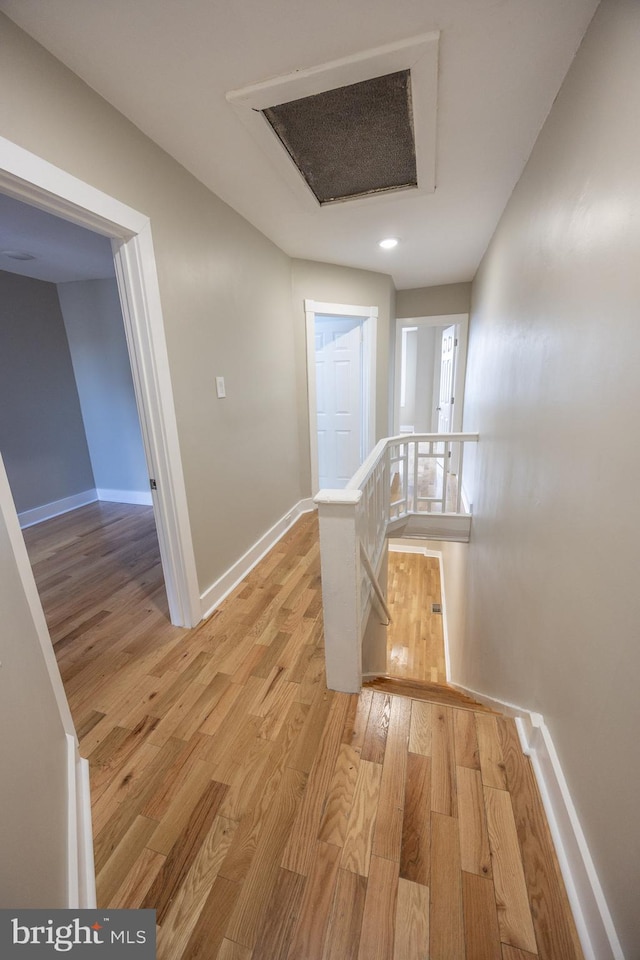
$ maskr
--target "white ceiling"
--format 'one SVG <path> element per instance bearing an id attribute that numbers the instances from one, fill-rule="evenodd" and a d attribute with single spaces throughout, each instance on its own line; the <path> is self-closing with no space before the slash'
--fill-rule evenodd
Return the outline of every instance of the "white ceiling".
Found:
<path id="1" fill-rule="evenodd" d="M 315 0 L 100 0 L 0 0 L 0 8 L 203 182 L 290 255 L 391 273 L 398 289 L 471 280 L 595 9 L 598 0 Z M 314 209 L 302 200 L 255 140 L 225 97 L 227 92 L 431 31 L 440 31 L 435 193 L 419 196 L 406 192 L 372 203 L 355 202 Z M 380 251 L 376 242 L 384 236 L 399 236 L 402 243 L 392 252 Z"/>
<path id="2" fill-rule="evenodd" d="M 55 283 L 111 277 L 115 275 L 113 256 L 110 241 L 104 237 L 0 193 L 0 270 Z M 6 255 L 7 250 L 31 254 L 35 258 L 31 260 L 17 260 Z"/>

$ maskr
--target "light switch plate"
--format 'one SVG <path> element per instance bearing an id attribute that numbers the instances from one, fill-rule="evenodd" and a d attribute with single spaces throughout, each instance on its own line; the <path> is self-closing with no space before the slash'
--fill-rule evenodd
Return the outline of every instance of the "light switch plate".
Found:
<path id="1" fill-rule="evenodd" d="M 226 398 L 226 391 L 224 377 L 220 376 L 216 376 L 216 389 L 218 398 Z"/>

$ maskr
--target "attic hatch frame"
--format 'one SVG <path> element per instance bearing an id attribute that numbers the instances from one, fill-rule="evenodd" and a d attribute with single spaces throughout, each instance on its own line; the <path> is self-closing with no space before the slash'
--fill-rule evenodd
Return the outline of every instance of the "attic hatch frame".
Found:
<path id="1" fill-rule="evenodd" d="M 320 204 L 343 202 L 387 191 L 417 188 L 414 124 L 411 97 L 411 77 L 408 69 L 266 108 L 262 113 Z"/>
<path id="2" fill-rule="evenodd" d="M 434 31 L 372 49 L 227 92 L 226 98 L 259 147 L 308 212 L 322 211 L 322 216 L 327 216 L 345 203 L 374 204 L 429 195 L 435 191 L 438 63 L 439 31 Z M 324 203 L 319 202 L 263 113 L 264 109 L 357 83 L 406 70 L 410 70 L 410 98 L 412 104 L 418 186 L 381 191 Z"/>
<path id="3" fill-rule="evenodd" d="M 179 444 L 155 259 L 149 218 L 10 141 L 0 136 L 0 192 L 109 238 L 111 243 L 145 454 L 150 476 L 157 481 L 152 497 L 171 622 L 177 626 L 192 627 L 200 621 L 202 614 Z M 12 502 L 3 506 L 15 515 L 15 506 Z M 30 566 L 25 575 L 33 577 Z"/>

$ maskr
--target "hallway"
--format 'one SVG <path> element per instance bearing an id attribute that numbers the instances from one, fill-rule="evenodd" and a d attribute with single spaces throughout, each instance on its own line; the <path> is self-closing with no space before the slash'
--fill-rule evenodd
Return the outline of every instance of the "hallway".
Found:
<path id="1" fill-rule="evenodd" d="M 366 690 L 358 696 L 330 692 L 325 687 L 317 523 L 314 514 L 305 515 L 207 621 L 189 632 L 168 623 L 150 508 L 92 505 L 24 532 L 84 755 L 90 760 L 99 906 L 157 909 L 159 960 L 530 960 L 578 960 L 582 958 L 529 761 L 522 755 L 513 722 L 490 713 Z M 107 508 L 110 522 L 98 527 L 96 512 Z"/>

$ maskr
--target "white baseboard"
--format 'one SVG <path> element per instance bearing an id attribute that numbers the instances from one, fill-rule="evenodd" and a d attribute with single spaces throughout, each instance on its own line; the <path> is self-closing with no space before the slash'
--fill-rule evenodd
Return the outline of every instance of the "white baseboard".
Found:
<path id="1" fill-rule="evenodd" d="M 625 960 L 601 886 L 550 733 L 541 715 L 486 695 L 456 683 L 452 686 L 482 703 L 515 719 L 523 751 L 530 758 L 540 792 L 584 954 L 585 960 Z"/>
<path id="2" fill-rule="evenodd" d="M 95 489 L 89 489 L 68 497 L 26 510 L 18 514 L 19 521 L 21 529 L 24 529 L 96 501 L 98 497 Z"/>
<path id="3" fill-rule="evenodd" d="M 72 909 L 81 908 L 96 908 L 96 891 L 93 846 L 88 761 L 79 756 L 75 738 L 66 733 L 67 747 L 67 795 L 68 799 L 67 858 L 67 906 Z"/>
<path id="4" fill-rule="evenodd" d="M 92 909 L 96 907 L 97 901 L 94 856 L 90 788 L 89 763 L 86 759 L 78 758 L 77 765 L 77 780 L 78 844 L 78 869 L 79 907 L 85 909 Z"/>
<path id="5" fill-rule="evenodd" d="M 123 490 L 98 488 L 96 491 L 98 501 L 121 503 L 139 505 L 152 505 L 152 495 L 150 491 L 141 491 Z"/>
<path id="6" fill-rule="evenodd" d="M 419 554 L 429 557 L 441 557 L 441 552 L 430 549 L 423 546 L 416 545 L 416 541 L 407 539 L 398 538 L 394 539 L 390 537 L 388 545 L 389 552 L 395 552 Z"/>
<path id="7" fill-rule="evenodd" d="M 271 528 L 235 563 L 213 584 L 205 590 L 201 597 L 202 618 L 206 619 L 224 599 L 245 577 L 273 547 L 298 519 L 303 514 L 315 509 L 314 500 L 310 498 L 300 501 Z"/>

